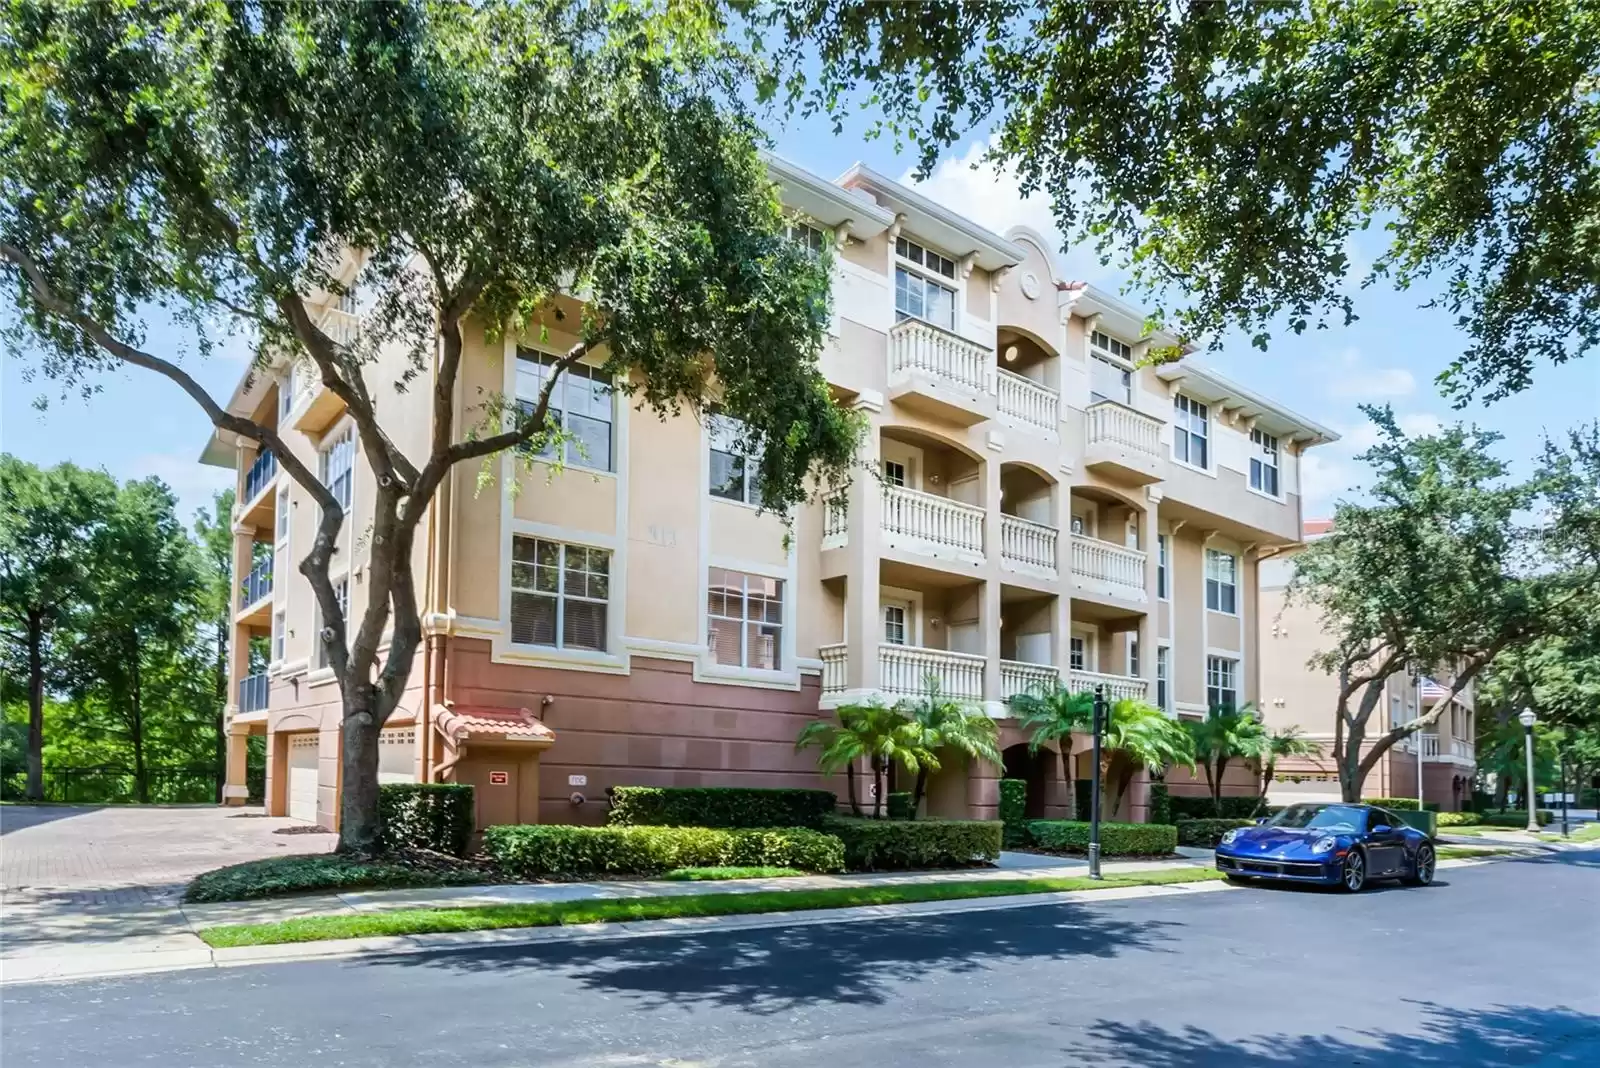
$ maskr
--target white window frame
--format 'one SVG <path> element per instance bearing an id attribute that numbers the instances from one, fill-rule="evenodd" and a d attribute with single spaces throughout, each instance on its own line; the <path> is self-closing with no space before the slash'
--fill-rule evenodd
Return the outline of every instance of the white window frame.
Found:
<path id="1" fill-rule="evenodd" d="M 787 581 L 783 578 L 710 565 L 706 575 L 706 608 L 708 653 L 713 664 L 724 670 L 760 673 L 782 673 L 788 669 L 784 648 L 788 610 L 787 597 L 792 594 L 792 588 L 786 591 Z M 710 612 L 710 569 L 720 570 L 730 578 L 736 576 L 741 580 L 738 605 L 741 615 L 737 617 Z M 777 583 L 776 603 L 779 609 L 779 619 L 777 623 L 750 617 L 750 579 L 769 579 Z M 714 619 L 738 624 L 740 639 L 740 660 L 736 665 L 716 659 L 716 647 L 711 638 L 711 623 Z M 752 623 L 775 630 L 774 640 L 773 667 L 753 666 L 750 661 L 749 630 Z"/>
<path id="2" fill-rule="evenodd" d="M 1156 687 L 1157 705 L 1164 712 L 1171 715 L 1173 710 L 1172 703 L 1173 698 L 1170 675 L 1171 645 L 1158 643 L 1156 651 Z"/>
<path id="3" fill-rule="evenodd" d="M 1210 419 L 1209 404 L 1179 391 L 1174 397 L 1174 403 L 1172 461 L 1184 466 L 1210 474 L 1215 461 Z M 1205 459 L 1204 464 L 1197 464 L 1192 461 L 1195 440 L 1202 442 Z M 1191 429 L 1198 415 L 1200 430 Z M 1183 455 L 1180 456 L 1179 441 L 1183 441 Z"/>
<path id="4" fill-rule="evenodd" d="M 707 419 L 707 483 L 709 495 L 718 500 L 759 507 L 761 503 L 759 481 L 755 476 L 755 469 L 759 463 L 758 455 L 740 447 L 745 431 L 745 423 L 732 417 L 713 413 Z M 736 464 L 739 472 L 740 488 L 738 496 L 719 493 L 712 476 L 712 463 L 715 453 L 728 456 L 731 464 Z"/>
<path id="5" fill-rule="evenodd" d="M 1206 662 L 1206 700 L 1208 709 L 1221 706 L 1239 708 L 1238 670 L 1239 659 L 1216 655 L 1208 655 Z M 1232 700 L 1213 700 L 1213 693 L 1220 697 L 1226 693 Z"/>
<path id="6" fill-rule="evenodd" d="M 1207 610 L 1233 616 L 1240 615 L 1239 566 L 1238 557 L 1225 551 L 1207 548 L 1205 560 L 1205 602 Z M 1223 577 L 1222 560 L 1227 560 L 1227 578 Z M 1231 601 L 1231 607 L 1222 607 L 1225 600 Z M 1223 592 L 1228 591 L 1228 597 L 1224 599 Z"/>
<path id="7" fill-rule="evenodd" d="M 1069 635 L 1068 657 L 1070 670 L 1090 672 L 1088 651 L 1090 644 L 1087 636 L 1079 633 Z"/>
<path id="8" fill-rule="evenodd" d="M 1172 598 L 1171 549 L 1171 535 L 1163 533 L 1157 533 L 1157 546 L 1158 564 L 1157 568 L 1158 590 L 1158 600 L 1170 602 Z"/>
<path id="9" fill-rule="evenodd" d="M 906 602 L 886 602 L 881 605 L 883 618 L 882 637 L 883 643 L 904 647 L 911 644 L 911 608 Z M 892 613 L 898 613 L 899 641 L 891 636 Z"/>
<path id="10" fill-rule="evenodd" d="M 1131 407 L 1133 402 L 1133 361 L 1132 346 L 1118 338 L 1099 330 L 1091 330 L 1088 339 L 1090 404 L 1109 401 Z M 1121 375 L 1122 397 L 1113 397 L 1102 394 L 1096 396 L 1094 361 L 1099 361 Z"/>
<path id="11" fill-rule="evenodd" d="M 616 553 L 612 548 L 538 534 L 516 533 L 512 537 L 511 568 L 506 577 L 509 584 L 508 613 L 506 620 L 506 635 L 512 648 L 551 651 L 584 655 L 610 654 L 612 641 L 614 578 Z M 555 544 L 561 549 L 556 563 L 557 589 L 553 591 L 538 590 L 537 585 L 519 588 L 515 583 L 515 544 L 518 539 Z M 554 644 L 516 641 L 511 608 L 518 594 L 555 600 Z M 606 580 L 606 596 L 602 598 L 568 593 L 566 588 L 568 575 L 567 552 L 569 548 L 604 553 L 607 559 Z M 569 600 L 586 604 L 600 604 L 604 609 L 600 648 L 567 645 L 564 634 L 566 605 Z"/>
<path id="12" fill-rule="evenodd" d="M 786 226 L 786 236 L 815 257 L 821 257 L 830 243 L 832 235 L 825 229 L 807 221 L 799 219 L 791 219 Z"/>
<path id="13" fill-rule="evenodd" d="M 1125 656 L 1128 676 L 1136 678 L 1140 676 L 1140 660 L 1141 652 L 1137 635 L 1130 634 L 1128 638 Z"/>
<path id="14" fill-rule="evenodd" d="M 910 477 L 907 465 L 903 461 L 885 459 L 881 462 L 885 482 L 889 485 L 899 488 L 911 488 L 909 483 Z"/>
<path id="15" fill-rule="evenodd" d="M 562 373 L 550 399 L 550 409 L 559 412 L 559 429 L 568 436 L 562 447 L 565 467 L 612 474 L 617 470 L 618 436 L 617 391 L 615 385 L 599 368 L 588 364 L 577 363 L 570 366 Z M 574 381 L 603 382 L 608 392 L 608 411 L 604 421 L 608 428 L 607 458 L 604 466 L 599 465 L 592 456 L 585 456 L 579 448 L 581 439 L 570 431 L 572 414 L 567 393 Z M 553 366 L 561 357 L 537 349 L 518 346 L 515 350 L 515 363 L 511 371 L 519 413 L 537 405 L 538 395 L 525 396 L 522 391 L 523 375 L 520 368 L 524 361 L 544 367 Z M 533 459 L 547 463 L 555 462 L 553 442 L 537 453 L 524 447 L 524 454 Z M 584 412 L 576 416 L 594 422 L 602 422 L 599 418 Z"/>
<path id="16" fill-rule="evenodd" d="M 958 284 L 959 265 L 956 260 L 919 242 L 900 236 L 894 241 L 894 264 L 897 276 L 892 280 L 895 322 L 914 320 L 926 323 L 953 333 L 957 331 L 963 310 L 960 298 L 961 288 Z M 924 314 L 915 314 L 901 309 L 899 298 L 899 275 L 902 271 L 925 286 L 936 286 L 950 295 L 951 318 L 949 323 L 940 323 Z M 937 264 L 930 266 L 925 262 L 929 256 L 936 257 Z M 941 268 L 946 264 L 950 265 L 951 272 L 947 274 Z M 926 293 L 922 304 L 926 312 Z M 919 255 L 910 255 L 913 248 Z"/>
<path id="17" fill-rule="evenodd" d="M 287 419 L 293 410 L 296 394 L 296 375 L 297 363 L 291 360 L 279 385 L 278 414 L 280 422 Z"/>
<path id="18" fill-rule="evenodd" d="M 1248 480 L 1249 487 L 1252 491 L 1275 500 L 1283 500 L 1281 440 L 1277 437 L 1256 428 L 1250 432 L 1251 451 Z M 1273 489 L 1269 490 L 1265 486 L 1267 470 L 1272 472 Z"/>
<path id="19" fill-rule="evenodd" d="M 278 609 L 273 613 L 271 635 L 271 659 L 274 664 L 281 664 L 286 658 L 286 610 Z"/>
<path id="20" fill-rule="evenodd" d="M 339 502 L 348 517 L 352 509 L 355 462 L 354 424 L 347 424 L 333 435 L 319 451 L 319 478 Z M 347 466 L 342 472 L 334 473 L 333 464 L 342 449 L 346 451 L 342 454 L 347 457 Z M 343 479 L 343 491 L 336 487 L 335 482 Z"/>

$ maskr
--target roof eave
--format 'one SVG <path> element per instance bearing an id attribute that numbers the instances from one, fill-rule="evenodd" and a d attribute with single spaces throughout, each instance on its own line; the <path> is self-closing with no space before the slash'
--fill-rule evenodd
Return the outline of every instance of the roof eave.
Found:
<path id="1" fill-rule="evenodd" d="M 975 266 L 991 271 L 1018 264 L 1026 258 L 1026 251 L 1014 242 L 974 223 L 923 195 L 858 162 L 837 179 L 836 185 L 847 189 L 862 188 L 889 202 L 895 214 L 905 216 L 911 231 L 943 246 L 945 250 L 959 256 L 971 256 Z"/>

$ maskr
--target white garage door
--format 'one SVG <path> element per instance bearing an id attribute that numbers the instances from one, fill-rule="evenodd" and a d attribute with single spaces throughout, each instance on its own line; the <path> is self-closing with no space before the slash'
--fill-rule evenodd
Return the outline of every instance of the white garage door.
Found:
<path id="1" fill-rule="evenodd" d="M 291 736 L 289 743 L 289 757 L 288 810 L 291 818 L 315 823 L 317 817 L 318 767 L 319 740 L 316 733 Z"/>
<path id="2" fill-rule="evenodd" d="M 415 752 L 416 736 L 414 727 L 386 728 L 380 734 L 380 749 L 379 782 L 415 782 Z"/>

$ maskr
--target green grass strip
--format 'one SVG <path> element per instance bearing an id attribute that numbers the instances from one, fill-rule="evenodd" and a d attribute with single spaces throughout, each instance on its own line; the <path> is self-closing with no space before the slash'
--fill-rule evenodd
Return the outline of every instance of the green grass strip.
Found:
<path id="1" fill-rule="evenodd" d="M 623 899 L 603 899 L 388 911 L 298 918 L 270 923 L 213 926 L 198 933 L 211 947 L 224 948 L 354 938 L 697 917 L 706 917 L 1063 892 L 1205 881 L 1221 877 L 1211 868 L 1187 867 L 1109 875 L 1099 882 L 1085 877 L 949 881 L 803 890 L 782 890 Z"/>
<path id="2" fill-rule="evenodd" d="M 1517 852 L 1516 847 L 1505 847 L 1489 846 L 1485 847 L 1440 845 L 1435 852 L 1438 859 L 1468 859 Z"/>
<path id="3" fill-rule="evenodd" d="M 660 879 L 671 881 L 714 881 L 740 879 L 757 879 L 799 877 L 808 874 L 798 869 L 780 867 L 758 866 L 712 866 L 678 868 L 661 875 Z"/>
<path id="4" fill-rule="evenodd" d="M 1564 838 L 1559 832 L 1540 834 L 1541 840 L 1553 842 L 1567 841 L 1577 843 L 1585 843 L 1593 841 L 1600 841 L 1600 823 L 1592 823 L 1573 830 L 1569 836 Z"/>

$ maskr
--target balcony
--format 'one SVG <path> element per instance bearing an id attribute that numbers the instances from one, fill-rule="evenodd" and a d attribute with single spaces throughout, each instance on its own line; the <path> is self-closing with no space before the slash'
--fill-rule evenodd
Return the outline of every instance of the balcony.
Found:
<path id="1" fill-rule="evenodd" d="M 245 476 L 243 493 L 237 511 L 237 521 L 264 531 L 272 530 L 276 499 L 272 491 L 279 469 L 275 455 L 269 450 L 263 449 L 258 454 Z"/>
<path id="2" fill-rule="evenodd" d="M 997 405 L 999 414 L 1026 426 L 1053 436 L 1057 434 L 1060 416 L 1058 391 L 1020 375 L 999 368 L 997 372 Z"/>
<path id="3" fill-rule="evenodd" d="M 991 354 L 984 346 L 920 320 L 904 320 L 891 328 L 888 338 L 889 397 L 909 408 L 967 427 L 994 417 L 996 409 L 991 383 Z"/>
<path id="4" fill-rule="evenodd" d="M 1097 685 L 1104 685 L 1106 698 L 1111 701 L 1126 699 L 1149 701 L 1149 684 L 1142 678 L 1071 669 L 1068 674 L 1068 688 L 1073 692 L 1092 692 Z"/>
<path id="5" fill-rule="evenodd" d="M 270 557 L 255 564 L 240 586 L 238 622 L 253 625 L 266 625 L 270 612 L 270 600 L 273 588 L 273 562 Z"/>
<path id="6" fill-rule="evenodd" d="M 1057 553 L 1059 532 L 1057 528 L 1008 514 L 1001 516 L 1001 564 L 1011 570 L 1051 579 L 1057 578 Z"/>
<path id="7" fill-rule="evenodd" d="M 888 486 L 883 490 L 881 519 L 884 545 L 912 553 L 948 560 L 981 563 L 985 556 L 984 533 L 985 513 L 983 508 L 948 498 L 895 486 Z"/>
<path id="8" fill-rule="evenodd" d="M 1076 594 L 1121 603 L 1145 603 L 1148 599 L 1146 584 L 1146 554 L 1142 551 L 1088 537 L 1074 536 L 1072 540 L 1071 557 L 1072 576 Z"/>
<path id="9" fill-rule="evenodd" d="M 1060 676 L 1059 670 L 1054 666 L 1015 661 L 1002 660 L 1000 666 L 1002 699 L 1008 700 L 1015 695 L 1029 693 L 1059 681 Z"/>
<path id="10" fill-rule="evenodd" d="M 959 700 L 982 701 L 986 658 L 980 655 L 893 644 L 882 644 L 877 649 L 879 682 L 875 690 L 890 699 L 915 698 L 925 693 L 929 677 L 936 679 L 943 693 Z M 819 656 L 823 663 L 822 689 L 825 696 L 840 694 L 847 689 L 848 667 L 848 649 L 843 643 L 820 648 Z"/>
<path id="11" fill-rule="evenodd" d="M 238 684 L 238 709 L 240 713 L 250 713 L 266 710 L 269 702 L 269 676 L 265 673 L 258 673 L 240 680 Z"/>
<path id="12" fill-rule="evenodd" d="M 309 434 L 322 434 L 345 412 L 345 402 L 327 388 L 318 369 L 308 363 L 296 368 L 294 375 L 295 395 L 289 408 L 294 414 L 293 427 Z M 332 342 L 345 347 L 360 338 L 363 327 L 362 317 L 335 307 L 326 307 L 316 317 L 316 324 Z"/>
<path id="13" fill-rule="evenodd" d="M 1144 485 L 1161 480 L 1164 458 L 1160 442 L 1161 421 L 1118 402 L 1106 400 L 1091 404 L 1086 413 L 1085 448 L 1084 461 L 1085 467 L 1108 478 L 1131 485 Z"/>
<path id="14" fill-rule="evenodd" d="M 1464 762 L 1475 763 L 1475 745 L 1473 741 L 1451 737 L 1443 740 L 1437 733 L 1421 733 L 1413 736 L 1420 747 L 1422 758 L 1426 760 L 1438 760 L 1450 762 Z M 1407 751 L 1415 753 L 1415 747 L 1407 747 Z"/>

